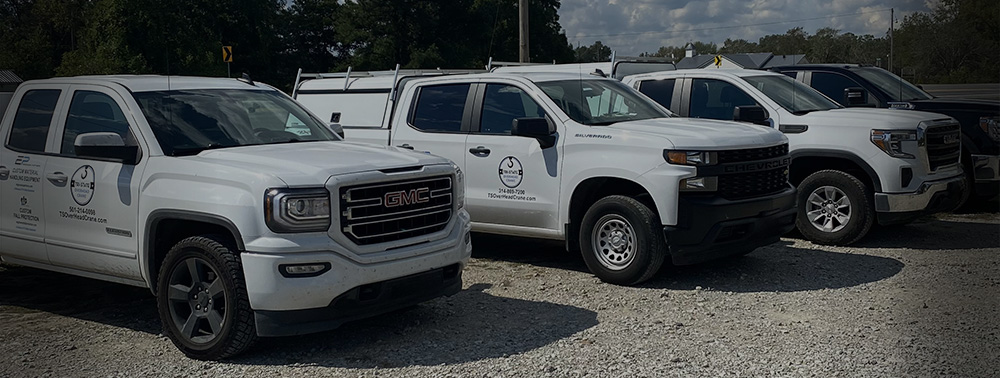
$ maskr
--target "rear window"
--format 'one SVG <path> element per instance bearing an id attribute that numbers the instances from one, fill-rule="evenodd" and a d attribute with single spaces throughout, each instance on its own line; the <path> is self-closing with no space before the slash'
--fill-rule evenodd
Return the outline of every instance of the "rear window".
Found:
<path id="1" fill-rule="evenodd" d="M 10 148 L 30 152 L 44 152 L 48 133 L 53 113 L 61 92 L 60 90 L 32 90 L 25 93 L 16 111 L 10 135 L 6 143 Z"/>
<path id="2" fill-rule="evenodd" d="M 448 85 L 427 86 L 420 89 L 413 116 L 410 122 L 412 126 L 423 131 L 448 132 L 461 132 L 466 100 L 471 84 L 454 84 Z"/>

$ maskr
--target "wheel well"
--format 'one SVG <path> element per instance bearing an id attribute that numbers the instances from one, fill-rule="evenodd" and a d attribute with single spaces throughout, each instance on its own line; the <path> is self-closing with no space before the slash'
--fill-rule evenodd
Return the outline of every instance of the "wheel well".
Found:
<path id="1" fill-rule="evenodd" d="M 790 167 L 789 176 L 790 183 L 797 186 L 807 177 L 811 174 L 823 170 L 835 170 L 842 171 L 856 177 L 862 182 L 871 190 L 876 191 L 880 189 L 875 177 L 873 177 L 862 167 L 858 164 L 846 158 L 832 157 L 816 157 L 808 156 L 806 157 L 798 157 L 793 160 Z"/>
<path id="2" fill-rule="evenodd" d="M 160 267 L 170 249 L 180 241 L 188 237 L 202 235 L 218 235 L 224 239 L 219 241 L 233 248 L 239 244 L 235 235 L 226 226 L 208 222 L 184 219 L 160 219 L 151 225 L 149 235 L 147 235 L 148 253 L 147 263 L 150 280 L 150 287 L 155 295 Z"/>
<path id="3" fill-rule="evenodd" d="M 609 177 L 595 177 L 582 181 L 574 190 L 570 200 L 569 215 L 569 223 L 566 236 L 567 250 L 577 249 L 580 223 L 587 210 L 598 200 L 610 195 L 622 195 L 634 198 L 656 212 L 656 207 L 652 197 L 646 189 L 636 182 L 625 179 Z"/>

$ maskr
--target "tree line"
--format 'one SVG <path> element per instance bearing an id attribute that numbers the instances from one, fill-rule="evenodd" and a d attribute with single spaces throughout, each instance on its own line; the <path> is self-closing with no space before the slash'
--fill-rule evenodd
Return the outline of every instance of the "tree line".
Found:
<path id="1" fill-rule="evenodd" d="M 0 68 L 11 69 L 26 79 L 87 74 L 151 73 L 156 74 L 225 76 L 228 68 L 222 59 L 222 46 L 232 46 L 233 60 L 231 68 L 234 77 L 245 71 L 257 80 L 289 88 L 299 67 L 306 72 L 344 71 L 349 66 L 356 70 L 388 70 L 400 64 L 405 68 L 483 68 L 489 59 L 512 61 L 518 60 L 518 0 L 211 0 L 1 0 L 0 5 Z M 572 61 L 576 57 L 558 21 L 559 0 L 531 0 L 530 5 L 530 55 L 533 62 Z"/>
<path id="2" fill-rule="evenodd" d="M 308 72 L 392 69 L 397 63 L 406 68 L 483 68 L 489 60 L 516 61 L 518 57 L 517 0 L 170 0 L 0 0 L 0 69 L 11 69 L 25 79 L 88 74 L 150 73 L 155 74 L 226 76 L 228 67 L 222 60 L 222 46 L 233 46 L 232 76 L 246 72 L 256 79 L 288 89 L 298 68 Z M 1000 82 L 1000 2 L 993 0 L 940 0 L 932 11 L 916 13 L 904 18 L 895 31 L 893 70 L 919 82 Z M 834 28 L 821 28 L 811 35 L 798 26 L 782 34 L 765 35 L 757 40 L 727 39 L 721 43 L 694 41 L 693 45 L 700 54 L 768 52 L 776 54 L 805 54 L 812 63 L 858 63 L 888 67 L 889 36 L 845 34 Z M 559 22 L 560 0 L 530 0 L 530 54 L 532 62 L 588 62 L 609 60 L 613 47 L 600 43 L 572 48 Z M 641 55 L 682 59 L 685 46 L 665 46 Z"/>

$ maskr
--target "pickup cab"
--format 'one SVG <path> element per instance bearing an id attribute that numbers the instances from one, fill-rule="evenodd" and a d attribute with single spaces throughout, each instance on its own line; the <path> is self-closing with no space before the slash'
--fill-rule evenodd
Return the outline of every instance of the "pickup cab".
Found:
<path id="1" fill-rule="evenodd" d="M 626 76 L 622 81 L 684 117 L 734 120 L 758 124 L 781 131 L 789 137 L 791 152 L 790 181 L 799 189 L 797 228 L 808 240 L 824 244 L 850 244 L 865 236 L 874 222 L 885 225 L 905 223 L 926 214 L 953 210 L 968 193 L 959 159 L 961 142 L 958 122 L 953 118 L 938 114 L 914 111 L 905 112 L 882 109 L 844 108 L 815 90 L 782 74 L 755 70 L 683 70 Z"/>
<path id="2" fill-rule="evenodd" d="M 345 142 L 289 97 L 266 84 L 217 78 L 143 76 L 87 76 L 29 81 L 19 86 L 0 125 L 3 144 L 0 151 L 0 258 L 4 262 L 148 288 L 156 297 L 164 334 L 185 354 L 196 359 L 221 359 L 244 351 L 260 336 L 292 335 L 332 329 L 345 322 L 409 306 L 461 290 L 461 273 L 471 253 L 469 214 L 463 209 L 462 175 L 453 164 L 439 157 L 398 149 Z"/>
<path id="3" fill-rule="evenodd" d="M 604 281 L 628 286 L 650 279 L 667 259 L 676 264 L 691 264 L 716 258 L 745 254 L 778 240 L 779 236 L 793 228 L 795 191 L 787 182 L 787 138 L 771 128 L 732 122 L 672 118 L 667 110 L 614 79 L 558 73 L 528 73 L 416 76 L 396 74 L 361 78 L 348 77 L 307 80 L 297 86 L 297 100 L 323 118 L 337 114 L 344 119 L 380 120 L 379 124 L 343 125 L 347 139 L 404 148 L 444 156 L 460 166 L 466 179 L 467 205 L 475 231 L 565 241 L 568 250 L 579 248 L 589 269 Z M 353 113 L 378 90 L 383 102 L 366 105 L 371 109 L 385 109 L 385 113 L 365 116 Z"/>
<path id="4" fill-rule="evenodd" d="M 981 200 L 987 200 L 1000 194 L 1000 102 L 994 100 L 950 98 L 935 97 L 916 86 L 886 70 L 877 67 L 847 64 L 809 64 L 775 67 L 770 70 L 782 73 L 816 89 L 846 107 L 869 107 L 924 111 L 942 114 L 956 119 L 961 124 L 962 160 L 972 195 Z"/>

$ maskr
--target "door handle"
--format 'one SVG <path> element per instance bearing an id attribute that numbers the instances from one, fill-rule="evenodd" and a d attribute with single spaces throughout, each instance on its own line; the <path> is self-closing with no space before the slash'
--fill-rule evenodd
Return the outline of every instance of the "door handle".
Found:
<path id="1" fill-rule="evenodd" d="M 46 178 L 53 184 L 60 187 L 65 186 L 68 180 L 68 176 L 61 172 L 55 172 L 46 175 Z"/>
<path id="2" fill-rule="evenodd" d="M 413 150 L 414 150 L 414 147 L 408 144 L 407 144 L 403 143 L 405 144 L 399 145 L 396 147 L 403 148 Z"/>
<path id="3" fill-rule="evenodd" d="M 489 155 L 491 151 L 491 150 L 483 146 L 477 146 L 477 147 L 469 149 L 469 152 L 479 157 L 485 157 Z"/>

